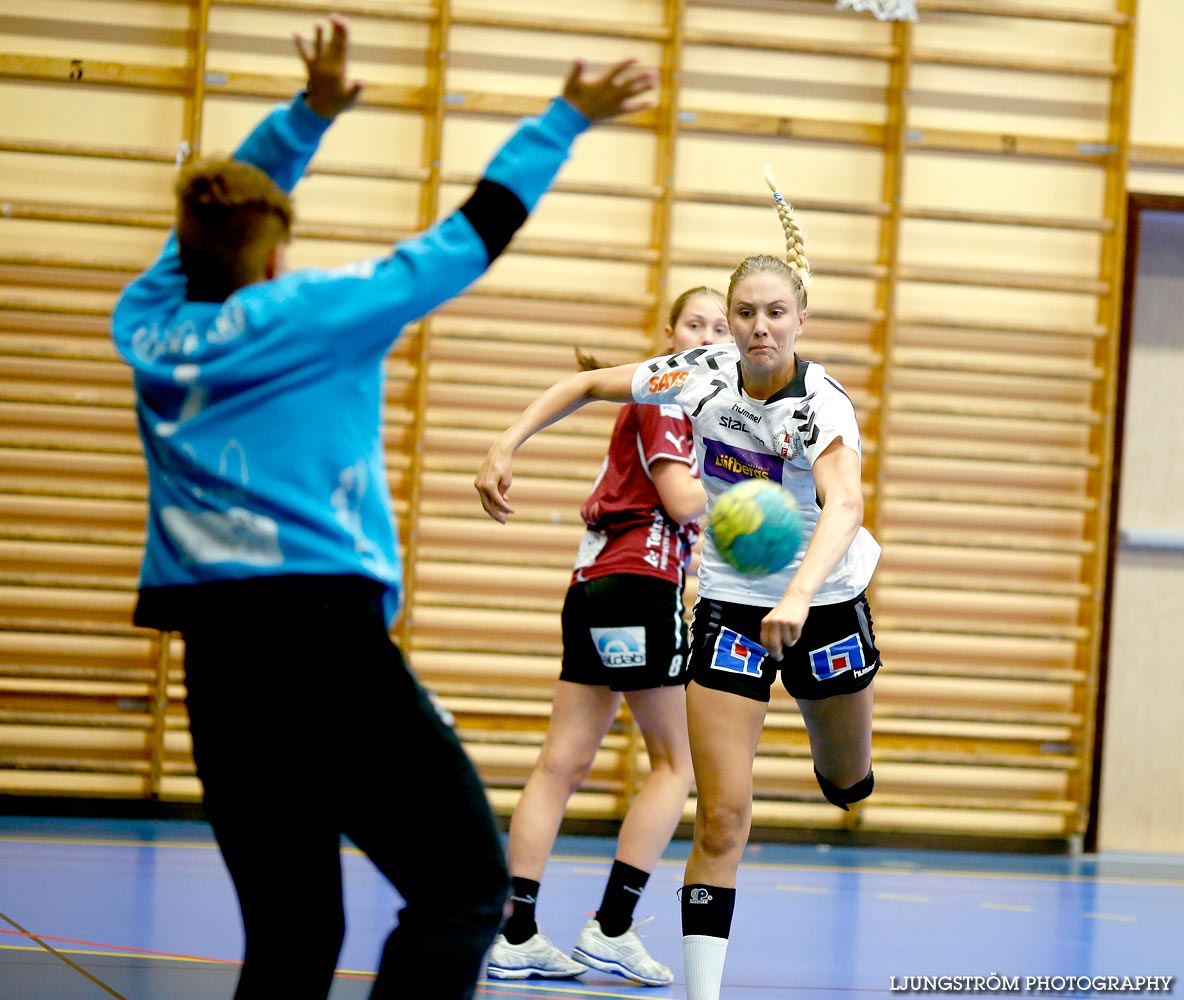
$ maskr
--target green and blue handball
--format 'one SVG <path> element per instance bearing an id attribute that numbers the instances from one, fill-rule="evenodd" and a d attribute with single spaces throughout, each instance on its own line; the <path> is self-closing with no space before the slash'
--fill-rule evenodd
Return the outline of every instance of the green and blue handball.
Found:
<path id="1" fill-rule="evenodd" d="M 760 576 L 778 572 L 794 560 L 802 540 L 802 518 L 797 504 L 790 493 L 777 484 L 767 480 L 751 479 L 732 485 L 717 498 L 710 510 L 707 530 L 720 557 L 737 571 L 747 575 Z"/>

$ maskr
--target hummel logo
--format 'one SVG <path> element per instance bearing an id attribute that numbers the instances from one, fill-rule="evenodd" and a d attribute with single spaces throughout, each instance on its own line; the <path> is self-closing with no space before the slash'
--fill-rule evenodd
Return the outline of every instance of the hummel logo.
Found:
<path id="1" fill-rule="evenodd" d="M 515 896 L 511 895 L 511 901 L 513 902 L 533 905 L 537 902 L 536 897 L 530 896 Z"/>
<path id="2" fill-rule="evenodd" d="M 644 890 L 628 886 L 623 886 L 624 891 L 631 893 L 641 898 L 643 891 Z"/>

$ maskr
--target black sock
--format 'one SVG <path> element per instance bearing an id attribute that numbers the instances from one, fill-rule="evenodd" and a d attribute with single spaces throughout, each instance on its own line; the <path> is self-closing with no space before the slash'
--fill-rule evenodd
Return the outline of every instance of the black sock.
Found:
<path id="1" fill-rule="evenodd" d="M 683 936 L 701 935 L 725 939 L 729 937 L 736 897 L 736 889 L 700 884 L 689 884 L 683 886 L 680 892 Z"/>
<path id="2" fill-rule="evenodd" d="M 596 918 L 604 934 L 610 937 L 617 937 L 628 931 L 632 923 L 633 912 L 641 896 L 649 877 L 648 873 L 615 859 Z"/>
<path id="3" fill-rule="evenodd" d="M 513 876 L 510 900 L 512 904 L 511 914 L 501 931 L 509 943 L 515 945 L 523 943 L 537 933 L 536 912 L 537 898 L 540 888 L 538 881 Z"/>

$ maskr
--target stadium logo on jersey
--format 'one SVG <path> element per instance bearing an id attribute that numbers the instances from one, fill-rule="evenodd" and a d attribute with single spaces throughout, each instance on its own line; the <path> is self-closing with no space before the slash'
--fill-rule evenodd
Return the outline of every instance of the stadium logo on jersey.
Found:
<path id="1" fill-rule="evenodd" d="M 688 372 L 684 370 L 680 370 L 653 376 L 648 380 L 648 394 L 655 394 L 665 391 L 673 387 L 680 387 L 687 380 Z"/>
<path id="2" fill-rule="evenodd" d="M 855 676 L 860 676 L 865 670 L 865 662 L 862 645 L 857 634 L 853 634 L 845 638 L 820 649 L 811 651 L 808 655 L 814 677 L 820 681 L 825 681 L 848 671 L 854 671 Z"/>
<path id="3" fill-rule="evenodd" d="M 785 427 L 774 436 L 774 447 L 779 453 L 782 458 L 791 462 L 803 453 L 803 447 L 801 437 L 793 427 Z"/>
<path id="4" fill-rule="evenodd" d="M 606 668 L 626 668 L 646 665 L 646 639 L 644 626 L 628 626 L 622 627 L 590 628 L 590 633 L 602 662 Z"/>
<path id="5" fill-rule="evenodd" d="M 702 473 L 729 483 L 735 483 L 748 479 L 769 480 L 780 484 L 782 480 L 782 463 L 780 459 L 772 456 L 729 445 L 713 439 L 704 438 L 705 449 Z"/>

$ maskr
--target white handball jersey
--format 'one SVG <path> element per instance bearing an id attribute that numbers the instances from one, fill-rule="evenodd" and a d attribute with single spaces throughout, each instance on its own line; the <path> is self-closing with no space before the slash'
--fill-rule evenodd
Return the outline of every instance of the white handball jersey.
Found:
<path id="1" fill-rule="evenodd" d="M 794 496 L 803 518 L 803 542 L 798 555 L 805 552 L 820 513 L 811 466 L 833 440 L 841 437 L 844 444 L 860 454 L 860 434 L 853 404 L 841 386 L 817 363 L 798 360 L 795 379 L 767 400 L 752 399 L 743 389 L 736 344 L 690 350 L 639 363 L 632 385 L 633 400 L 647 404 L 679 404 L 692 421 L 696 455 L 710 507 L 722 492 L 744 479 L 765 479 L 779 484 Z M 701 555 L 699 594 L 710 599 L 770 608 L 781 599 L 801 560 L 797 558 L 780 572 L 761 577 L 741 574 L 721 560 L 708 532 Z M 867 530 L 861 526 L 852 544 L 814 597 L 813 605 L 834 604 L 857 597 L 867 587 L 879 559 L 880 547 Z"/>

